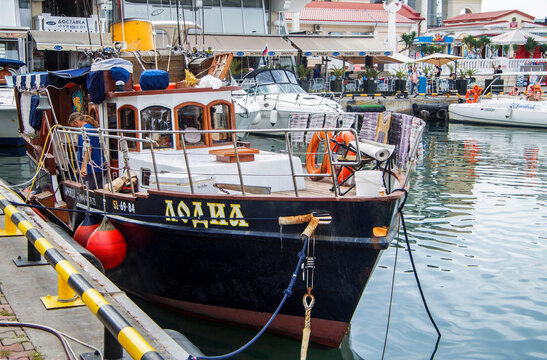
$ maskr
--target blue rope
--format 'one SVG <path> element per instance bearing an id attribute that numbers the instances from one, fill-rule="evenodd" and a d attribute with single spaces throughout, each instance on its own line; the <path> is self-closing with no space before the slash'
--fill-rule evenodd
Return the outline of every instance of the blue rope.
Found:
<path id="1" fill-rule="evenodd" d="M 197 357 L 190 355 L 186 360 L 215 360 L 226 359 L 231 357 L 237 355 L 245 350 L 258 340 L 262 334 L 266 331 L 269 326 L 273 321 L 278 314 L 287 299 L 291 296 L 293 287 L 296 281 L 299 270 L 303 261 L 305 257 L 305 253 L 308 243 L 309 239 L 307 236 L 303 235 L 304 244 L 301 252 L 298 253 L 298 260 L 296 268 L 292 275 L 291 279 L 288 286 L 284 291 L 284 296 L 277 308 L 269 320 L 256 336 L 251 339 L 250 341 L 240 348 L 230 353 L 224 355 L 214 356 L 201 356 Z"/>

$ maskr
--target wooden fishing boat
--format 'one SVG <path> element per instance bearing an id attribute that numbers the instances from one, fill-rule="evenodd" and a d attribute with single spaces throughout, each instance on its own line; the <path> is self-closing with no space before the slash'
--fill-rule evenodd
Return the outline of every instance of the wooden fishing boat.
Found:
<path id="1" fill-rule="evenodd" d="M 67 120 L 72 111 L 75 97 L 86 102 L 87 89 L 81 80 L 56 89 L 51 85 L 39 91 L 49 99 L 44 109 L 41 131 L 35 136 L 23 134 L 29 157 L 44 175 L 26 193 L 34 203 L 48 207 L 42 210 L 69 229 L 76 230 L 87 210 L 100 218 L 104 214 L 124 236 L 127 251 L 112 255 L 119 258 L 119 264 L 107 270 L 107 275 L 123 289 L 170 308 L 209 319 L 259 328 L 263 326 L 276 309 L 291 278 L 302 243 L 301 233 L 305 225 L 280 225 L 280 217 L 314 214 L 328 220 L 317 228 L 308 248 L 302 279 L 299 275 L 288 299 L 268 330 L 282 335 L 300 338 L 304 324 L 302 297 L 310 291 L 316 299 L 311 322 L 311 340 L 329 346 L 338 347 L 347 331 L 353 314 L 381 253 L 398 233 L 398 210 L 409 187 L 409 178 L 424 125 L 420 119 L 400 114 L 344 114 L 336 118 L 321 114 L 294 114 L 288 129 L 255 130 L 259 133 L 283 132 L 286 146 L 276 152 L 269 146 L 265 149 L 239 142 L 236 128 L 231 86 L 217 88 L 182 88 L 134 91 L 128 82 L 116 91 L 108 70 L 104 70 L 104 102 L 85 104 L 85 112 L 100 122 L 100 131 L 68 127 Z M 76 159 L 78 136 L 100 138 L 106 188 L 90 190 L 82 179 Z M 335 143 L 336 135 L 344 130 L 360 140 Z M 318 145 L 322 166 L 312 166 L 317 161 L 307 142 Z M 126 175 L 125 191 L 118 191 L 117 179 Z M 20 100 L 27 89 L 18 86 L 15 99 Z M 330 145 L 318 144 L 319 138 L 329 138 Z M 19 111 L 21 125 L 25 122 Z"/>

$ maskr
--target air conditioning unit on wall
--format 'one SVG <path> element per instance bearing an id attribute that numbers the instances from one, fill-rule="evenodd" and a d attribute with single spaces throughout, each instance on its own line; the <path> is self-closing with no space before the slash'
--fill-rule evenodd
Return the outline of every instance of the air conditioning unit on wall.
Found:
<path id="1" fill-rule="evenodd" d="M 322 25 L 316 24 L 314 26 L 314 31 L 317 32 L 322 31 Z"/>

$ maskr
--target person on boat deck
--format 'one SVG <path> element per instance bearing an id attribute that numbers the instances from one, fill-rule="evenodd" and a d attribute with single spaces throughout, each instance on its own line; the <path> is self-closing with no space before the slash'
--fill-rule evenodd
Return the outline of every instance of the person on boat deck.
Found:
<path id="1" fill-rule="evenodd" d="M 87 182 L 88 188 L 92 190 L 104 187 L 103 186 L 103 176 L 104 171 L 102 167 L 103 163 L 103 157 L 98 136 L 88 136 L 90 147 L 84 154 L 84 140 L 82 134 L 78 134 L 78 160 L 80 167 L 80 173 L 83 180 Z M 96 132 L 95 128 L 99 126 L 98 122 L 90 116 L 85 115 L 75 112 L 70 115 L 68 122 L 69 126 L 74 127 L 83 127 L 89 132 Z"/>
<path id="2" fill-rule="evenodd" d="M 4 85 L 7 84 L 5 77 L 8 76 L 12 76 L 12 74 L 9 70 L 9 66 L 8 65 L 4 65 L 2 70 L 0 70 L 0 84 Z"/>

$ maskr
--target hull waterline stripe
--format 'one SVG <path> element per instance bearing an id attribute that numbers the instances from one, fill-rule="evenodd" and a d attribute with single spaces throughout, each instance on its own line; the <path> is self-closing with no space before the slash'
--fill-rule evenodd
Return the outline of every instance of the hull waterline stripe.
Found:
<path id="1" fill-rule="evenodd" d="M 0 194 L 0 207 L 4 212 L 5 217 L 11 220 L 27 238 L 30 243 L 29 246 L 33 245 L 48 262 L 53 266 L 60 277 L 81 297 L 83 301 L 93 313 L 113 335 L 117 338 L 119 342 L 130 355 L 133 359 L 152 360 L 161 360 L 164 358 L 152 347 L 148 343 L 113 306 L 109 304 L 106 300 L 73 266 L 40 232 L 25 218 L 24 214 L 18 211 L 4 196 Z"/>

